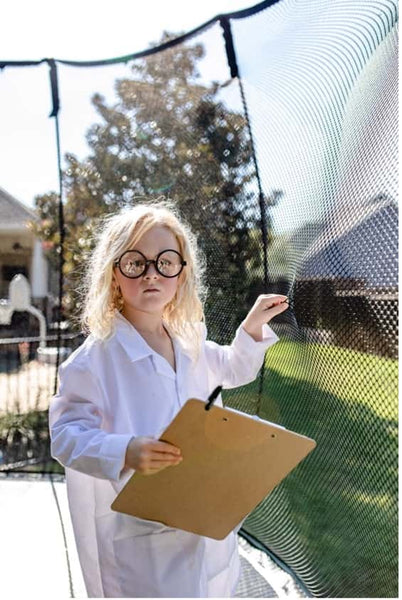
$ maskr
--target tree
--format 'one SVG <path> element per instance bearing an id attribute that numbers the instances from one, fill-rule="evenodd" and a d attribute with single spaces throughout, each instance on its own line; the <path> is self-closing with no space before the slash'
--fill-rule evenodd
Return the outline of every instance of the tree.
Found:
<path id="1" fill-rule="evenodd" d="M 202 82 L 196 64 L 204 55 L 203 45 L 196 44 L 191 46 L 183 45 L 133 62 L 131 77 L 115 81 L 116 102 L 110 107 L 101 95 L 95 94 L 92 101 L 101 119 L 87 131 L 87 140 L 90 150 L 88 157 L 81 162 L 72 154 L 65 154 L 67 166 L 64 172 L 66 236 L 65 297 L 67 312 L 79 307 L 76 278 L 80 273 L 85 253 L 91 249 L 90 234 L 97 217 L 145 197 L 165 196 L 173 199 L 196 233 L 207 258 L 210 293 L 206 310 L 221 311 L 228 333 L 244 314 L 246 293 L 251 283 L 247 265 L 258 262 L 261 251 L 254 232 L 258 217 L 258 205 L 253 188 L 254 172 L 251 160 L 251 150 L 244 116 L 228 108 L 221 99 L 219 84 Z M 55 194 L 36 197 L 36 206 L 42 221 L 36 232 L 45 239 L 56 241 L 56 232 L 47 223 L 55 217 Z M 164 42 L 170 37 L 166 32 L 160 42 Z"/>

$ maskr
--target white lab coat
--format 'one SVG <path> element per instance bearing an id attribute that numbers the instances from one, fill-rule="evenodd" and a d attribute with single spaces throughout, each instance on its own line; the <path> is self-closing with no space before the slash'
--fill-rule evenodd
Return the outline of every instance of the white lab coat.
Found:
<path id="1" fill-rule="evenodd" d="M 240 572 L 235 529 L 223 540 L 215 540 L 165 526 L 161 523 L 140 519 L 112 511 L 110 505 L 133 472 L 124 468 L 126 448 L 132 436 L 160 436 L 189 397 L 206 399 L 218 384 L 228 389 L 253 381 L 262 365 L 266 349 L 279 339 L 268 325 L 263 325 L 263 341 L 255 342 L 240 326 L 231 346 L 222 346 L 207 340 L 205 326 L 201 324 L 204 335 L 200 358 L 193 364 L 183 341 L 177 337 L 173 339 L 176 364 L 176 373 L 164 358 L 153 350 L 125 318 L 116 312 L 114 335 L 105 342 L 94 340 L 91 335 L 60 367 L 60 389 L 51 402 L 49 413 L 52 456 L 65 466 L 69 504 L 79 557 L 89 597 L 229 597 L 234 594 Z"/>

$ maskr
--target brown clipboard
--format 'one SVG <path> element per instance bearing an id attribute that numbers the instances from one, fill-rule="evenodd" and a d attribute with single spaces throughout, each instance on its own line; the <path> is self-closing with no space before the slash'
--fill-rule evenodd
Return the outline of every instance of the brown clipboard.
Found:
<path id="1" fill-rule="evenodd" d="M 316 447 L 315 441 L 275 424 L 260 420 L 234 410 L 214 406 L 205 411 L 205 402 L 197 399 L 189 399 L 159 439 L 181 448 L 183 460 L 179 465 L 170 467 L 150 476 L 134 473 L 111 505 L 113 510 L 151 521 L 158 521 L 168 526 L 216 539 L 223 539 Z"/>

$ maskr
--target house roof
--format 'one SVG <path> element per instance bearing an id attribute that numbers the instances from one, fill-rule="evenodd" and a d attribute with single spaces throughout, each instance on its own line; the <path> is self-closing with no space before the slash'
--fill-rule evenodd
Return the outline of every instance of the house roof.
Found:
<path id="1" fill-rule="evenodd" d="M 28 207 L 14 197 L 5 190 L 0 187 L 0 229 L 17 229 L 26 230 L 26 222 L 37 219 L 37 217 L 33 210 Z"/>
<path id="2" fill-rule="evenodd" d="M 351 211 L 340 208 L 334 213 L 329 225 L 314 242 L 309 251 L 304 257 L 299 276 L 303 278 L 319 278 L 360 280 L 364 282 L 364 287 L 394 287 L 398 285 L 398 212 L 397 205 L 390 199 L 379 199 L 379 201 L 358 207 Z"/>

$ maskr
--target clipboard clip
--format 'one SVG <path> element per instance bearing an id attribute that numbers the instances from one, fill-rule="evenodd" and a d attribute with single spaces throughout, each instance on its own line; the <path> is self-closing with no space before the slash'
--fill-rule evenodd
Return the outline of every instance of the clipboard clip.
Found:
<path id="1" fill-rule="evenodd" d="M 220 393 L 222 389 L 222 386 L 219 386 L 215 388 L 208 398 L 207 403 L 206 401 L 205 409 L 206 411 L 210 410 L 211 407 Z"/>

